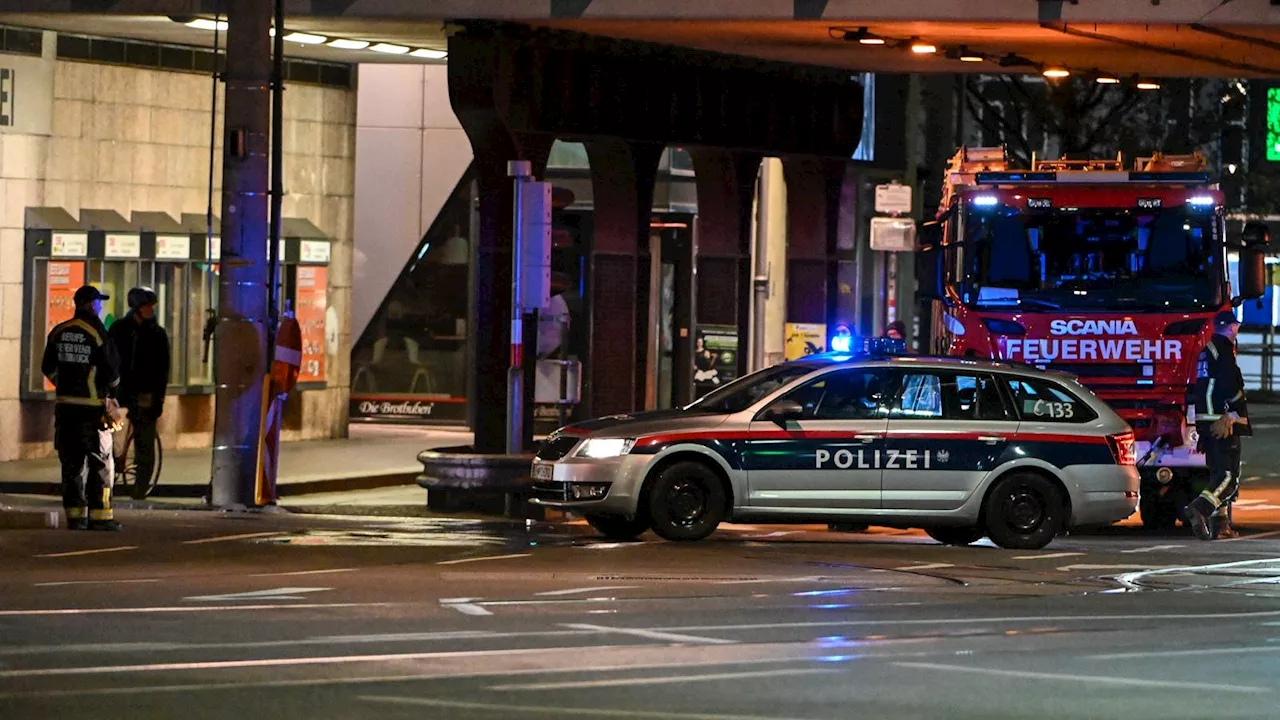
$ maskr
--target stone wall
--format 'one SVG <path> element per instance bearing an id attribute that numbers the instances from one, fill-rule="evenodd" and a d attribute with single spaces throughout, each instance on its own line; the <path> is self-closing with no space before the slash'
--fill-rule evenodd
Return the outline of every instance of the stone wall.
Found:
<path id="1" fill-rule="evenodd" d="M 23 228 L 26 207 L 57 206 L 77 217 L 81 209 L 110 209 L 128 218 L 135 211 L 165 212 L 177 220 L 184 213 L 205 214 L 208 188 L 211 86 L 209 77 L 195 74 L 52 60 L 47 34 L 45 62 L 53 64 L 51 134 L 0 134 L 0 461 L 48 456 L 52 438 L 50 402 L 19 401 L 24 267 Z M 348 323 L 352 251 L 355 108 L 354 91 L 292 83 L 285 94 L 286 188 L 283 215 L 308 219 L 333 240 L 327 300 L 339 316 L 339 343 L 328 359 L 327 388 L 302 392 L 294 428 L 284 431 L 286 440 L 345 436 L 350 346 Z M 211 443 L 213 396 L 170 394 L 161 427 L 166 447 L 201 447 Z M 221 117 L 216 128 L 214 208 L 220 215 Z"/>

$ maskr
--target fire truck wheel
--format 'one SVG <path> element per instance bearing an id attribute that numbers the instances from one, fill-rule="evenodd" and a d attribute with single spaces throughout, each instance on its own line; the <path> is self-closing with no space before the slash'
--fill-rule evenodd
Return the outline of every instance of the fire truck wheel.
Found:
<path id="1" fill-rule="evenodd" d="M 1145 530 L 1161 532 L 1167 532 L 1175 529 L 1178 521 L 1178 512 L 1175 504 L 1157 495 L 1153 497 L 1143 493 L 1139 505 L 1139 513 Z"/>
<path id="2" fill-rule="evenodd" d="M 650 525 L 648 518 L 642 515 L 638 515 L 633 518 L 617 515 L 586 515 L 585 518 L 589 525 L 608 539 L 621 541 L 634 540 L 648 530 Z"/>
<path id="3" fill-rule="evenodd" d="M 986 498 L 984 512 L 987 534 L 994 543 L 1003 548 L 1014 549 L 1040 549 L 1049 544 L 1065 526 L 1066 506 L 1061 489 L 1052 481 L 1038 474 L 1016 471 L 998 480 Z"/>
<path id="4" fill-rule="evenodd" d="M 663 470 L 647 489 L 648 509 L 654 532 L 668 541 L 691 541 L 703 539 L 711 534 L 725 517 L 728 507 L 728 495 L 722 480 L 711 468 L 701 462 L 686 461 L 675 463 Z"/>
<path id="5" fill-rule="evenodd" d="M 982 538 L 985 533 L 983 529 L 979 528 L 955 527 L 938 527 L 934 528 L 925 528 L 925 532 L 933 539 L 945 545 L 956 546 L 966 546 Z"/>

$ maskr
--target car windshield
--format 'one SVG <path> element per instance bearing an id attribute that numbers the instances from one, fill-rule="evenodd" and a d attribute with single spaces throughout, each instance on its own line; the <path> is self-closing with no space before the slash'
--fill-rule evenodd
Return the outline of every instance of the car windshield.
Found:
<path id="1" fill-rule="evenodd" d="M 818 369 L 820 366 L 811 362 L 781 364 L 752 373 L 713 391 L 685 408 L 687 410 L 700 412 L 729 414 L 743 411 L 783 386 Z"/>
<path id="2" fill-rule="evenodd" d="M 1216 307 L 1222 300 L 1222 271 L 1214 249 L 1220 244 L 1214 213 L 1185 208 L 1151 209 L 1114 208 L 1029 211 L 1002 206 L 970 209 L 964 215 L 966 283 L 963 291 L 967 303 L 980 308 L 1016 307 L 1023 310 L 1138 309 L 1161 310 L 1189 310 Z"/>

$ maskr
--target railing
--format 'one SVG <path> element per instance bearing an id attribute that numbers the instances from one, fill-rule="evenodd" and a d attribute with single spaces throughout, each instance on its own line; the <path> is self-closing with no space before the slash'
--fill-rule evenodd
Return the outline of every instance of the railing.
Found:
<path id="1" fill-rule="evenodd" d="M 1238 361 L 1247 390 L 1260 390 L 1264 392 L 1274 392 L 1276 388 L 1276 378 L 1280 370 L 1280 350 L 1276 346 L 1276 338 L 1274 328 L 1264 328 L 1262 333 L 1243 333 L 1237 346 Z"/>

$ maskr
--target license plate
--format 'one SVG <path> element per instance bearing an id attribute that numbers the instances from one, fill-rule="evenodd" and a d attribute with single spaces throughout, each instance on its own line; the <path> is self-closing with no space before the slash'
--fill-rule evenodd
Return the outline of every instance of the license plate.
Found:
<path id="1" fill-rule="evenodd" d="M 532 466 L 532 478 L 536 480 L 551 480 L 553 477 L 553 466 L 549 464 L 537 464 Z"/>

